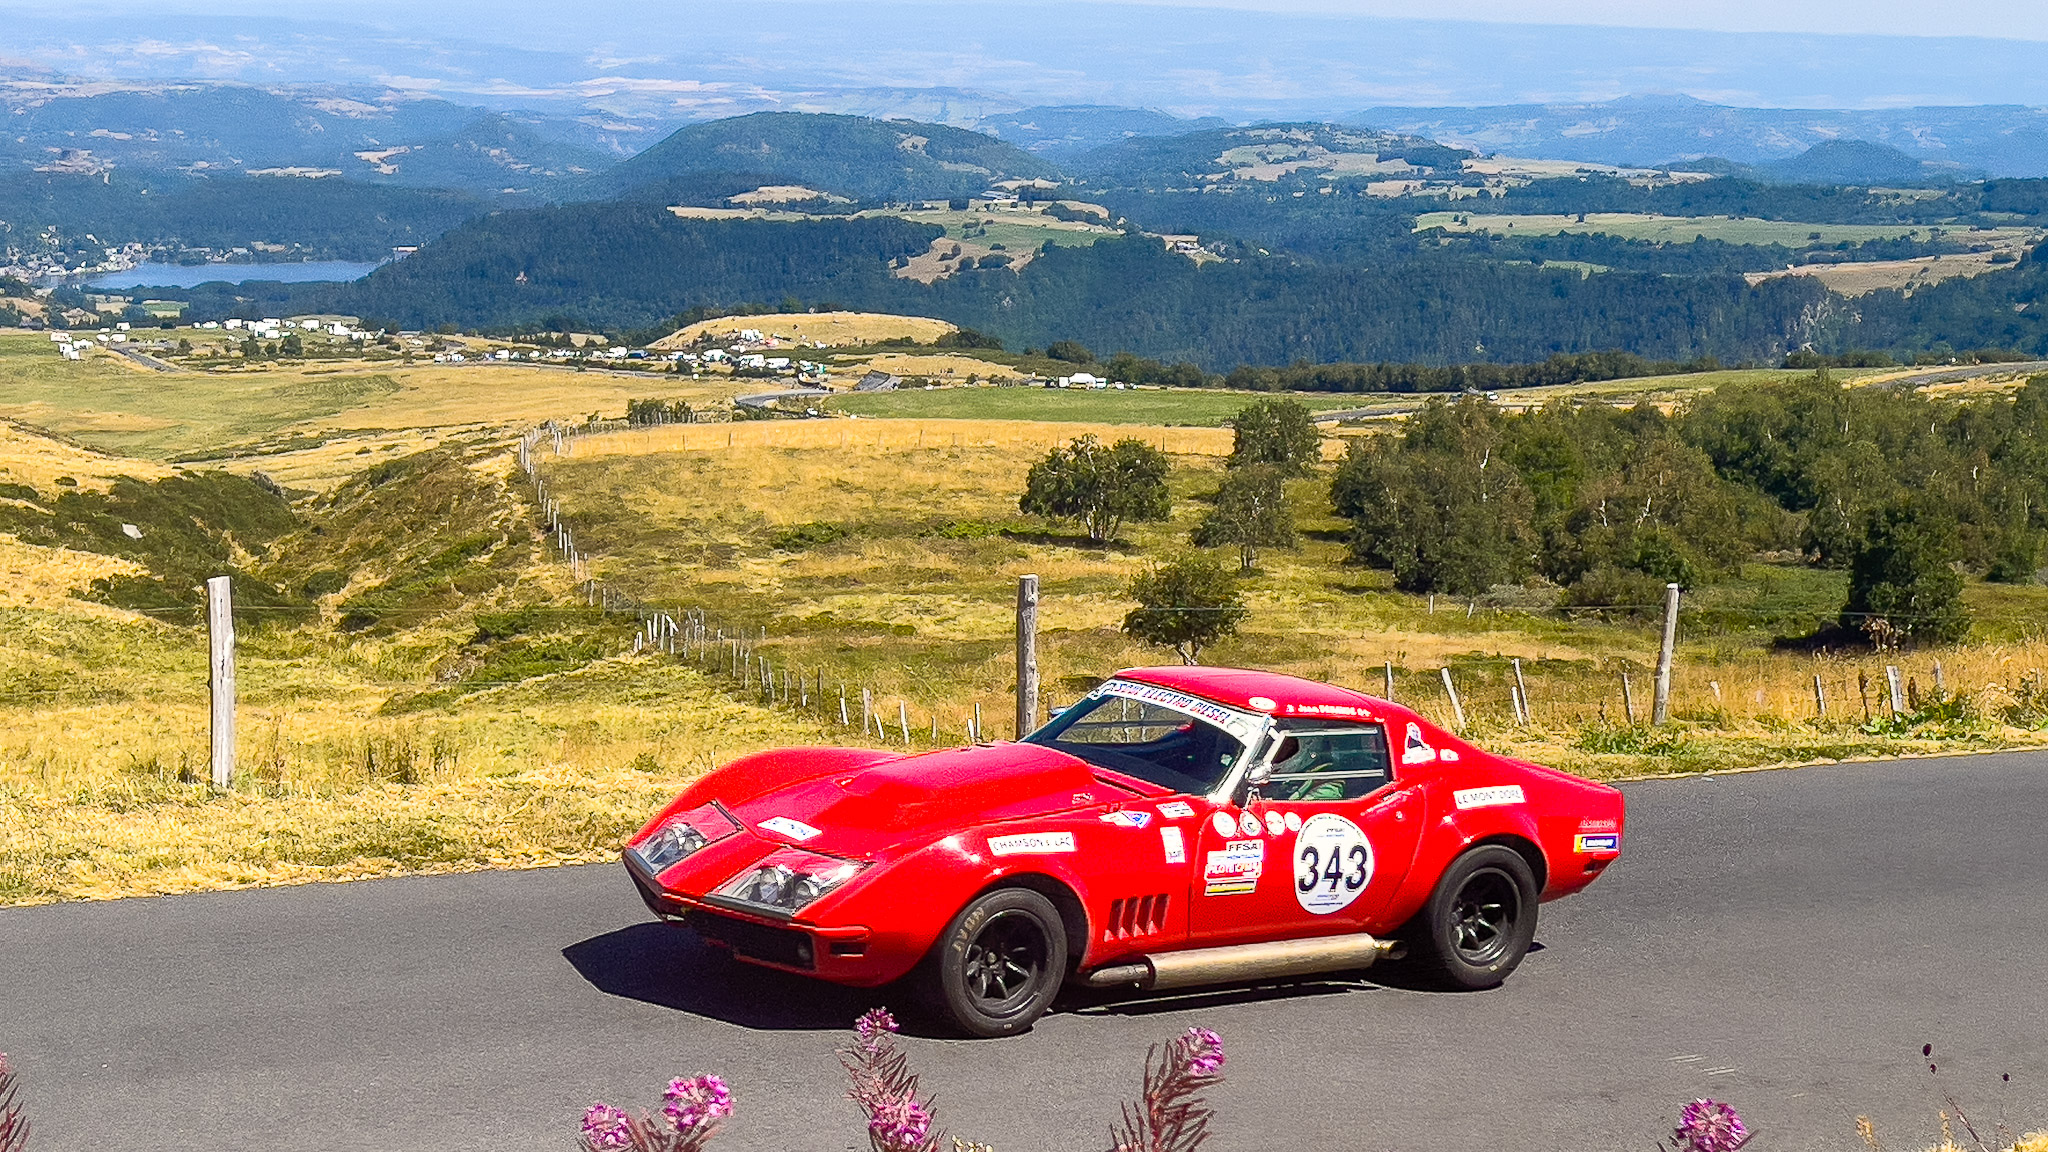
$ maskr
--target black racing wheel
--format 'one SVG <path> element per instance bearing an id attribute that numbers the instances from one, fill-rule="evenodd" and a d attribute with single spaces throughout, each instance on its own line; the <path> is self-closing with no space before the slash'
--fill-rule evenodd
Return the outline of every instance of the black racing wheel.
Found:
<path id="1" fill-rule="evenodd" d="M 1416 969 L 1441 987 L 1458 990 L 1479 990 L 1498 986 L 1520 964 L 1534 938 L 1539 894 L 1531 867 L 1520 853 L 1499 844 L 1477 846 L 1456 858 L 1440 878 L 1430 898 L 1406 931 Z"/>
<path id="2" fill-rule="evenodd" d="M 1067 963 L 1067 944 L 1061 918 L 1053 903 L 1040 893 L 1025 888 L 1002 888 L 979 896 L 957 915 L 937 942 L 927 978 L 934 1002 L 948 1020 L 969 1036 L 988 1038 L 1024 1032 L 1046 1011 L 1064 980 Z"/>

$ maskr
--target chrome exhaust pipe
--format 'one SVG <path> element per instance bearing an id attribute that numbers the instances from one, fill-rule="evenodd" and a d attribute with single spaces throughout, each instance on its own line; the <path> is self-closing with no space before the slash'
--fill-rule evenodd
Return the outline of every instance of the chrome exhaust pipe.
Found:
<path id="1" fill-rule="evenodd" d="M 1399 958 L 1400 944 L 1361 933 L 1346 935 L 1178 951 L 1144 956 L 1139 959 L 1098 969 L 1085 976 L 1084 984 L 1096 988 L 1135 986 L 1144 990 L 1171 989 L 1280 977 L 1304 976 L 1369 967 L 1382 958 Z"/>

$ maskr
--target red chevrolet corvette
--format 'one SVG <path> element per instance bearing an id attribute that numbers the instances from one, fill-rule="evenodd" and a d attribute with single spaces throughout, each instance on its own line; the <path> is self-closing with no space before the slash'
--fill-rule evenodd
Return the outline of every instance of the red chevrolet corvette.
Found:
<path id="1" fill-rule="evenodd" d="M 1446 987 L 1496 986 L 1521 962 L 1534 934 L 1538 903 L 1580 891 L 1620 855 L 1624 799 L 1612 788 L 1476 748 L 1402 706 L 1331 685 L 1260 671 L 1175 666 L 1124 671 L 1022 741 L 908 755 L 865 749 L 788 749 L 741 758 L 696 782 L 630 841 L 623 858 L 650 909 L 745 960 L 845 984 L 873 987 L 912 975 L 963 1032 L 990 1037 L 1028 1029 L 1069 981 L 1097 988 L 1171 988 L 1359 969 L 1402 950 Z"/>

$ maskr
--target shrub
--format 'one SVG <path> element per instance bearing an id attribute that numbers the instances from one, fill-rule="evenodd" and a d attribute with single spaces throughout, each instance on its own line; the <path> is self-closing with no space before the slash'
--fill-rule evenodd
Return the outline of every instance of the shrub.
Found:
<path id="1" fill-rule="evenodd" d="M 1126 439 L 1106 448 L 1088 434 L 1050 452 L 1030 469 L 1020 507 L 1024 514 L 1080 521 L 1090 540 L 1099 543 L 1110 541 L 1125 521 L 1162 521 L 1170 515 L 1170 496 L 1165 482 L 1170 466 L 1166 454 L 1138 439 Z"/>
<path id="2" fill-rule="evenodd" d="M 1293 399 L 1278 398 L 1258 400 L 1238 412 L 1228 423 L 1234 432 L 1233 449 L 1227 463 L 1233 469 L 1258 465 L 1272 465 L 1288 476 L 1306 475 L 1320 462 L 1322 437 L 1307 406 Z"/>
<path id="3" fill-rule="evenodd" d="M 1233 633 L 1249 614 L 1230 574 L 1212 559 L 1200 554 L 1190 554 L 1156 567 L 1133 578 L 1128 593 L 1141 605 L 1127 614 L 1122 625 L 1124 632 L 1142 641 L 1173 649 L 1185 665 L 1197 664 L 1202 649 Z"/>
<path id="4" fill-rule="evenodd" d="M 1240 572 L 1252 571 L 1259 547 L 1292 548 L 1297 541 L 1292 513 L 1286 502 L 1283 473 L 1278 465 L 1262 463 L 1239 468 L 1226 476 L 1217 493 L 1214 507 L 1193 532 L 1192 541 L 1197 547 L 1236 546 L 1240 552 Z"/>
<path id="5" fill-rule="evenodd" d="M 1871 511 L 1850 559 L 1850 589 L 1839 619 L 1843 627 L 1859 629 L 1880 647 L 1916 640 L 1950 643 L 1963 640 L 1971 623 L 1962 599 L 1962 581 L 1954 566 L 1957 548 L 1954 520 L 1914 498 L 1905 498 Z"/>

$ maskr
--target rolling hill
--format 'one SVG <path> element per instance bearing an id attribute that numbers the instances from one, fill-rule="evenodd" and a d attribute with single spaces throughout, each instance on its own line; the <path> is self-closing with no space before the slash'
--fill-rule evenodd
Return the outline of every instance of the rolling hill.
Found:
<path id="1" fill-rule="evenodd" d="M 948 126 L 838 115 L 766 112 L 688 126 L 589 182 L 592 192 L 632 199 L 698 203 L 707 198 L 763 185 L 797 185 L 857 201 L 885 201 L 966 196 L 984 191 L 997 181 L 1024 179 L 1058 180 L 1061 172 L 1049 162 L 986 134 Z"/>

